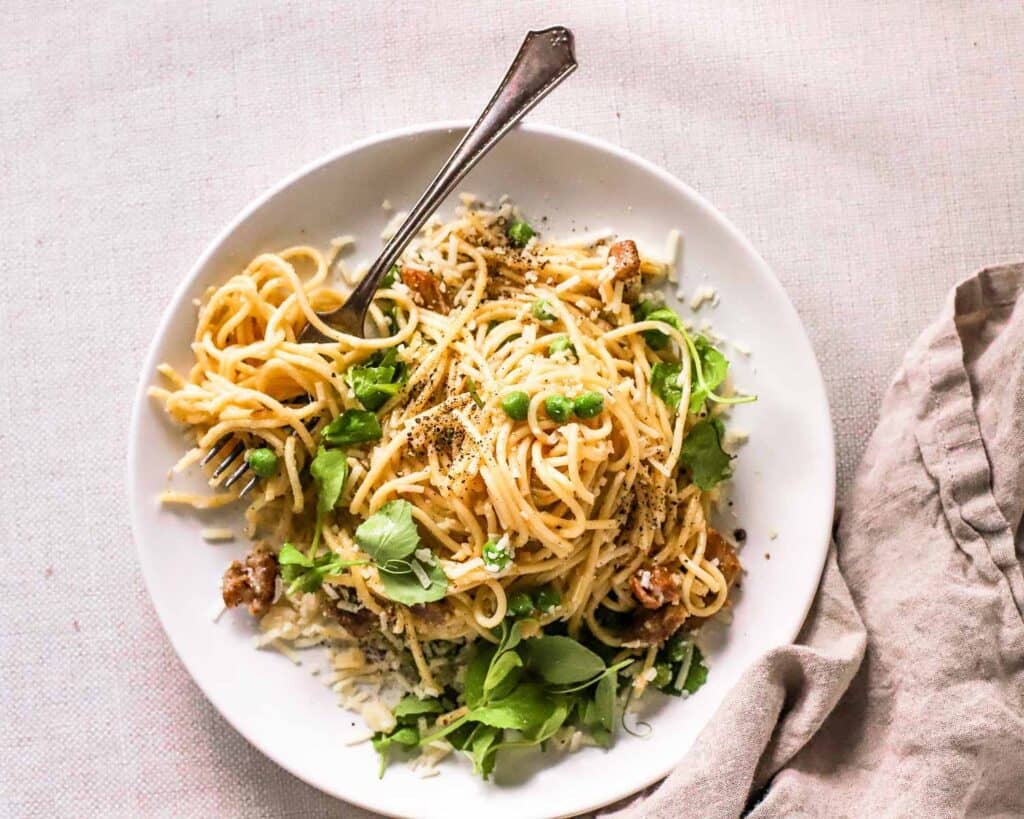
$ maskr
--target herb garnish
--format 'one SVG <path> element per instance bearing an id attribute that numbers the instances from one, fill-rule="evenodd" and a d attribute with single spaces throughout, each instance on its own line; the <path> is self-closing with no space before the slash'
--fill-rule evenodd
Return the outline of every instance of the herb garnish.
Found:
<path id="1" fill-rule="evenodd" d="M 693 337 L 692 341 L 693 347 L 697 354 L 697 362 L 700 366 L 694 369 L 694 374 L 698 371 L 703 375 L 703 383 L 692 383 L 689 404 L 689 412 L 694 413 L 698 412 L 708 398 L 713 394 L 714 389 L 724 382 L 727 374 L 729 363 L 725 356 L 717 349 L 711 343 L 704 335 L 698 334 Z M 723 400 L 716 396 L 718 403 Z"/>
<path id="2" fill-rule="evenodd" d="M 305 555 L 290 543 L 284 543 L 277 557 L 283 581 L 289 584 L 286 592 L 290 595 L 298 591 L 306 593 L 313 592 L 320 588 L 326 577 L 339 574 L 344 568 L 360 565 L 366 565 L 367 561 L 348 561 L 332 551 L 315 558 Z"/>
<path id="3" fill-rule="evenodd" d="M 379 776 L 383 776 L 386 767 L 391 747 L 396 745 L 406 749 L 417 748 L 420 738 L 418 724 L 419 718 L 433 714 L 442 713 L 445 709 L 439 700 L 432 698 L 420 699 L 412 695 L 406 695 L 392 711 L 396 721 L 396 726 L 389 733 L 379 732 L 375 733 L 372 739 L 372 745 L 380 756 Z"/>
<path id="4" fill-rule="evenodd" d="M 373 412 L 362 410 L 345 410 L 341 415 L 337 417 L 323 430 L 322 439 L 327 445 L 341 447 L 380 440 L 382 432 L 379 421 Z"/>
<path id="5" fill-rule="evenodd" d="M 732 457 L 722 449 L 721 440 L 724 433 L 724 426 L 718 418 L 708 418 L 700 421 L 691 428 L 684 439 L 679 462 L 689 470 L 694 482 L 703 490 L 710 490 L 721 481 L 730 477 L 732 473 L 731 464 Z"/>
<path id="6" fill-rule="evenodd" d="M 707 681 L 708 669 L 703 660 L 702 652 L 693 642 L 678 634 L 668 640 L 659 652 L 657 658 L 656 668 L 659 676 L 653 683 L 660 691 L 679 697 L 684 693 L 693 694 Z"/>
<path id="7" fill-rule="evenodd" d="M 658 362 L 651 368 L 651 389 L 670 409 L 677 409 L 681 400 L 683 391 L 678 382 L 679 377 L 682 371 L 682 365 L 676 362 Z"/>
<path id="8" fill-rule="evenodd" d="M 407 381 L 409 376 L 407 364 L 399 360 L 396 348 L 392 347 L 385 352 L 378 352 L 363 364 L 349 369 L 345 374 L 345 381 L 352 389 L 356 397 L 366 410 L 376 411 L 398 392 Z"/>
<path id="9" fill-rule="evenodd" d="M 389 598 L 406 605 L 414 605 L 442 599 L 447 591 L 448 579 L 435 557 L 428 563 L 413 555 L 420 547 L 420 537 L 411 513 L 412 505 L 406 500 L 395 500 L 387 503 L 360 525 L 355 532 L 355 539 L 360 548 L 370 556 L 377 568 L 384 591 Z"/>
<path id="10" fill-rule="evenodd" d="M 697 361 L 691 363 L 691 388 L 688 406 L 689 413 L 698 413 L 711 393 L 725 380 L 729 363 L 725 356 L 710 343 L 704 335 L 695 335 L 693 339 L 693 346 L 697 353 Z M 677 409 L 683 393 L 679 380 L 682 370 L 681 363 L 658 361 L 651 369 L 651 388 L 671 409 Z M 702 375 L 703 381 L 698 381 L 698 369 Z"/>
<path id="11" fill-rule="evenodd" d="M 346 452 L 339 450 L 329 450 L 321 446 L 316 456 L 310 465 L 310 473 L 314 480 L 318 493 L 317 502 L 315 531 L 309 554 L 310 558 L 315 557 L 319 544 L 322 529 L 328 515 L 338 503 L 349 473 Z"/>
<path id="12" fill-rule="evenodd" d="M 498 751 L 507 748 L 536 746 L 550 739 L 565 724 L 575 724 L 585 729 L 604 745 L 610 740 L 614 717 L 618 672 L 634 660 L 627 660 L 609 667 L 600 656 L 576 640 L 566 636 L 547 635 L 523 641 L 520 621 L 505 620 L 502 624 L 497 646 L 478 645 L 474 650 L 465 672 L 463 698 L 467 711 L 458 718 L 420 738 L 420 746 L 445 738 L 472 758 L 475 772 L 487 779 L 493 771 Z M 518 738 L 505 740 L 505 730 L 517 730 Z M 395 712 L 397 720 L 401 703 Z M 380 749 L 383 757 L 387 746 Z"/>

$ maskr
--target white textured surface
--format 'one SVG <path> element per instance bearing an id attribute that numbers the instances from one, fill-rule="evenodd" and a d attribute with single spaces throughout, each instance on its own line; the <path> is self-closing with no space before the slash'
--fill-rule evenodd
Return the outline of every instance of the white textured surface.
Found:
<path id="1" fill-rule="evenodd" d="M 886 382 L 910 340 L 932 318 L 951 283 L 982 265 L 1020 258 L 1024 210 L 1024 15 L 1018 4 L 793 2 L 772 4 L 711 2 L 553 3 L 458 2 L 454 3 L 218 3 L 7 5 L 0 37 L 0 548 L 0 696 L 6 719 L 0 738 L 0 815 L 355 816 L 362 814 L 315 792 L 266 761 L 218 717 L 184 673 L 156 622 L 137 571 L 124 500 L 124 450 L 130 398 L 145 348 L 175 285 L 215 232 L 253 196 L 301 164 L 346 141 L 416 121 L 472 117 L 489 94 L 527 28 L 561 22 L 575 29 L 581 70 L 533 116 L 617 142 L 660 164 L 702 192 L 746 232 L 787 287 L 819 350 L 837 425 L 841 487 L 848 483 Z"/>

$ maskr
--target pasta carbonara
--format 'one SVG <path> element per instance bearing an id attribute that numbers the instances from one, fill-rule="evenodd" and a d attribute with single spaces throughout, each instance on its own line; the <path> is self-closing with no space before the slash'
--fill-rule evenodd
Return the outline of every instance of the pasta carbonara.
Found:
<path id="1" fill-rule="evenodd" d="M 450 221 L 432 220 L 385 279 L 370 310 L 368 338 L 348 336 L 326 326 L 317 314 L 340 306 L 353 277 L 331 278 L 332 263 L 348 239 L 336 241 L 329 255 L 307 245 L 264 254 L 202 298 L 189 372 L 160 367 L 168 385 L 150 390 L 193 442 L 177 471 L 204 462 L 214 494 L 164 493 L 164 502 L 211 508 L 246 497 L 246 534 L 256 545 L 227 569 L 222 588 L 225 605 L 248 604 L 267 642 L 286 650 L 329 643 L 340 692 L 366 715 L 379 749 L 466 749 L 485 777 L 497 751 L 472 752 L 480 737 L 514 731 L 519 742 L 556 737 L 575 725 L 599 741 L 610 736 L 607 704 L 651 685 L 671 693 L 696 690 L 706 672 L 691 634 L 726 605 L 740 566 L 732 544 L 708 524 L 719 483 L 730 476 L 731 456 L 724 452 L 722 407 L 747 398 L 732 394 L 723 353 L 646 291 L 669 267 L 640 253 L 634 241 L 610 237 L 577 243 L 546 241 L 507 204 L 492 210 L 469 204 Z M 482 696 L 489 709 L 535 685 L 549 724 L 480 719 Z M 330 341 L 304 344 L 298 338 L 307 323 L 316 326 Z M 405 699 L 382 706 L 378 695 L 397 680 Z M 474 665 L 496 687 L 474 690 Z M 565 713 L 544 709 L 575 697 Z"/>

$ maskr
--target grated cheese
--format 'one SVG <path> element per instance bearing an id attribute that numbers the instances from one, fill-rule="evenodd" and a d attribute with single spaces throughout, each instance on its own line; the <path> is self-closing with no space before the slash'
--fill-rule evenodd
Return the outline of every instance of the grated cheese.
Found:
<path id="1" fill-rule="evenodd" d="M 713 306 L 717 306 L 717 292 L 714 287 L 705 284 L 696 290 L 690 302 L 691 309 L 695 311 L 700 309 L 705 303 L 709 303 Z"/>
<path id="2" fill-rule="evenodd" d="M 413 573 L 424 589 L 429 588 L 432 582 L 418 561 L 413 561 L 409 564 Z"/>
<path id="3" fill-rule="evenodd" d="M 681 235 L 679 230 L 675 229 L 671 229 L 667 235 L 665 255 L 668 272 L 668 281 L 675 284 L 679 279 L 677 267 L 678 267 L 680 242 Z"/>
<path id="4" fill-rule="evenodd" d="M 232 529 L 224 527 L 217 528 L 205 528 L 201 530 L 201 537 L 208 542 L 220 542 L 231 541 L 235 539 L 235 534 Z"/>

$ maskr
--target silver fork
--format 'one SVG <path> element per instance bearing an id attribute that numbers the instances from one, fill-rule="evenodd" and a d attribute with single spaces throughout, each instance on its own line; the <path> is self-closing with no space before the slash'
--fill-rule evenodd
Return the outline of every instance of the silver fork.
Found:
<path id="1" fill-rule="evenodd" d="M 574 41 L 570 30 L 560 25 L 539 31 L 530 31 L 502 81 L 478 119 L 464 136 L 373 264 L 346 301 L 338 310 L 318 315 L 326 324 L 347 334 L 363 338 L 367 311 L 382 279 L 426 221 L 465 176 L 506 134 L 514 125 L 577 67 L 573 49 Z M 244 443 L 229 435 L 217 441 L 199 462 L 205 468 L 233 439 L 236 443 L 213 471 L 212 479 L 220 478 L 242 455 L 242 461 L 220 486 L 229 490 L 250 471 Z M 308 324 L 298 338 L 302 342 L 328 342 L 332 340 Z M 252 473 L 239 492 L 242 498 L 258 484 L 260 478 Z"/>
<path id="2" fill-rule="evenodd" d="M 378 288 L 379 283 L 426 221 L 455 187 L 488 151 L 492 149 L 519 120 L 577 67 L 573 49 L 573 36 L 570 30 L 560 25 L 539 31 L 530 31 L 498 88 L 476 122 L 467 132 L 358 285 L 339 309 L 318 315 L 327 325 L 349 335 L 363 337 L 367 310 Z M 312 325 L 307 325 L 299 337 L 300 342 L 327 342 L 333 341 Z"/>
<path id="3" fill-rule="evenodd" d="M 241 440 L 236 440 L 235 445 L 221 463 L 214 469 L 211 478 L 216 480 L 226 471 L 237 458 L 245 452 L 246 447 Z M 200 461 L 200 465 L 204 467 L 211 463 L 218 454 L 233 438 L 229 434 L 217 441 Z M 224 488 L 229 489 L 241 479 L 245 473 L 249 471 L 247 458 L 243 458 L 242 462 L 221 485 Z M 253 474 L 239 492 L 239 497 L 243 497 L 257 485 L 259 477 Z"/>
<path id="4" fill-rule="evenodd" d="M 219 439 L 200 461 L 200 466 L 204 467 L 211 463 L 222 450 L 234 439 L 235 444 L 221 462 L 216 466 L 211 475 L 211 479 L 215 480 L 225 473 L 236 460 L 246 452 L 245 444 L 230 434 Z M 237 483 L 246 473 L 250 471 L 247 457 L 243 457 L 242 461 L 220 486 L 228 490 Z M 259 477 L 253 472 L 240 491 L 238 497 L 243 497 L 259 483 Z M 303 423 L 311 433 L 319 422 L 319 417 L 314 417 Z M 296 435 L 293 429 L 290 434 Z"/>

